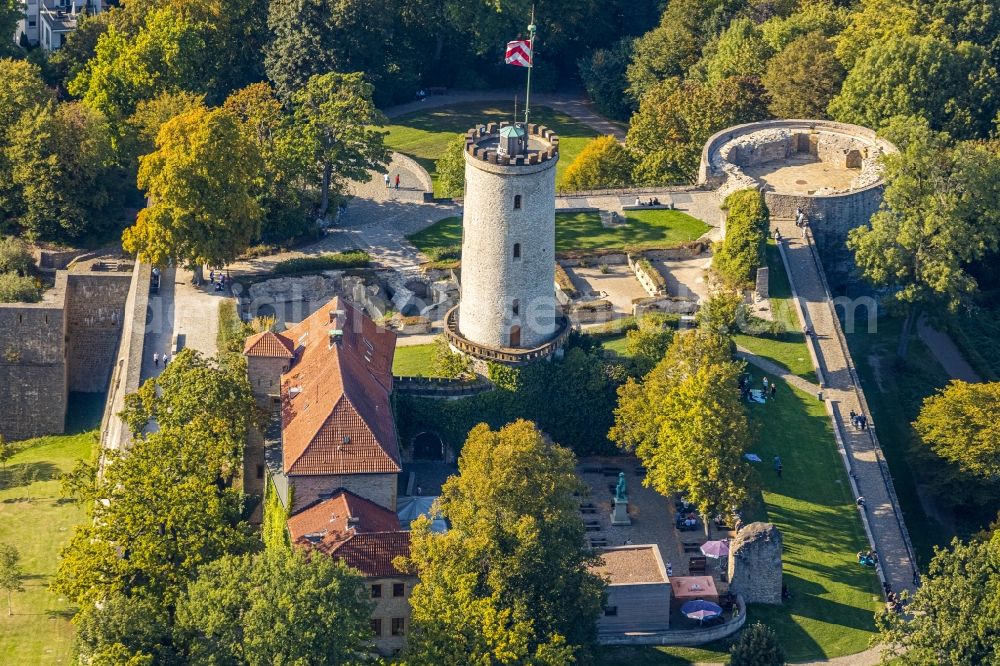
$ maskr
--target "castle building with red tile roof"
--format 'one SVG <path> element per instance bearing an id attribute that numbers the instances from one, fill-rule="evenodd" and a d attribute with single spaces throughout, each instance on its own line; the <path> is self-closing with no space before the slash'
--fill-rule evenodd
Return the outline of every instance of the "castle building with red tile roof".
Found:
<path id="1" fill-rule="evenodd" d="M 274 426 L 281 446 L 260 447 L 260 461 L 270 470 L 270 484 L 288 515 L 287 528 L 293 546 L 330 556 L 361 572 L 374 604 L 372 620 L 376 651 L 389 656 L 402 649 L 410 619 L 409 597 L 415 578 L 397 569 L 393 560 L 409 554 L 409 532 L 402 529 L 396 512 L 397 486 L 401 465 L 397 435 L 391 407 L 392 369 L 396 334 L 377 325 L 357 307 L 338 297 L 286 331 L 258 333 L 247 340 L 244 349 L 251 384 L 259 405 L 275 410 Z M 248 453 L 256 440 L 251 436 Z"/>

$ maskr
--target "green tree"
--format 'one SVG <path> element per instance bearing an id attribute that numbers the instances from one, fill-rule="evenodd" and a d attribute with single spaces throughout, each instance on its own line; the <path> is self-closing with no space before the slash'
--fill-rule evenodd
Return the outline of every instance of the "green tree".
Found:
<path id="1" fill-rule="evenodd" d="M 600 48 L 578 60 L 578 68 L 589 97 L 598 111 L 607 117 L 617 120 L 628 120 L 635 108 L 634 100 L 624 93 L 628 86 L 626 74 L 632 56 L 634 39 L 624 37 L 610 48 Z"/>
<path id="2" fill-rule="evenodd" d="M 166 91 L 150 99 L 141 100 L 136 106 L 135 112 L 129 117 L 125 124 L 125 133 L 129 144 L 125 152 L 136 160 L 141 156 L 154 152 L 156 148 L 156 139 L 159 131 L 166 122 L 183 113 L 204 106 L 204 94 L 184 91 Z"/>
<path id="3" fill-rule="evenodd" d="M 949 549 L 936 549 L 927 573 L 914 593 L 902 593 L 908 602 L 906 615 L 884 610 L 875 615 L 879 632 L 877 639 L 884 647 L 886 660 L 896 658 L 900 664 L 911 666 L 935 666 L 939 664 L 956 664 L 966 665 L 999 663 L 1000 659 L 1000 586 L 1000 553 L 998 540 L 995 536 L 992 541 L 972 541 L 964 543 L 955 538 Z"/>
<path id="4" fill-rule="evenodd" d="M 12 54 L 16 54 L 17 50 L 13 43 L 13 37 L 16 31 L 17 22 L 24 17 L 24 12 L 22 6 L 18 0 L 0 0 L 0 35 L 4 35 L 5 39 L 0 44 L 0 55 Z"/>
<path id="5" fill-rule="evenodd" d="M 842 32 L 832 37 L 836 44 L 837 56 L 848 70 L 852 69 L 858 60 L 873 46 L 901 36 L 913 36 L 919 34 L 920 21 L 912 2 L 908 0 L 901 2 L 897 0 L 861 0 L 858 7 L 849 14 L 847 24 Z"/>
<path id="6" fill-rule="evenodd" d="M 156 97 L 160 92 L 182 90 L 202 92 L 208 88 L 212 72 L 205 41 L 208 28 L 203 24 L 190 21 L 177 9 L 167 6 L 149 12 L 144 18 L 141 28 L 133 35 L 113 22 L 97 41 L 95 54 L 69 83 L 69 92 L 116 122 L 131 115 L 139 101 Z"/>
<path id="7" fill-rule="evenodd" d="M 760 29 L 765 40 L 776 53 L 784 50 L 794 41 L 816 31 L 828 39 L 843 31 L 850 15 L 849 10 L 836 4 L 831 0 L 802 0 L 795 12 L 786 17 L 774 17 L 761 24 Z"/>
<path id="8" fill-rule="evenodd" d="M 419 17 L 402 10 L 398 3 L 381 0 L 342 0 L 336 3 L 317 0 L 271 0 L 268 21 L 273 37 L 265 55 L 266 73 L 282 99 L 288 100 L 305 88 L 312 77 L 333 72 L 364 72 L 374 87 L 379 103 L 392 103 L 402 91 L 413 92 L 416 88 L 422 54 L 412 51 L 413 37 L 406 28 Z"/>
<path id="9" fill-rule="evenodd" d="M 731 334 L 735 331 L 741 316 L 741 309 L 744 304 L 742 292 L 735 289 L 720 289 L 713 293 L 710 298 L 703 302 L 696 316 L 698 325 L 716 333 Z"/>
<path id="10" fill-rule="evenodd" d="M 729 666 L 784 666 L 786 662 L 784 652 L 773 629 L 758 621 L 743 630 L 737 640 L 730 649 Z"/>
<path id="11" fill-rule="evenodd" d="M 588 142 L 564 173 L 560 184 L 563 189 L 580 191 L 585 190 L 626 187 L 631 181 L 631 173 L 634 166 L 633 159 L 615 137 L 608 135 L 596 138 Z"/>
<path id="12" fill-rule="evenodd" d="M 1000 157 L 987 145 L 963 143 L 951 147 L 946 136 L 930 131 L 925 123 L 912 119 L 898 119 L 885 134 L 899 146 L 900 153 L 884 156 L 886 186 L 882 208 L 871 218 L 870 225 L 851 230 L 847 243 L 862 274 L 874 285 L 891 289 L 886 304 L 897 313 L 906 315 L 897 352 L 900 358 L 905 358 L 913 325 L 922 311 L 957 310 L 977 288 L 976 280 L 968 273 L 967 264 L 997 249 L 1000 238 Z"/>
<path id="13" fill-rule="evenodd" d="M 310 166 L 307 157 L 296 147 L 290 114 L 286 113 L 269 83 L 255 83 L 233 93 L 224 103 L 224 108 L 239 118 L 246 136 L 259 150 L 263 160 L 264 178 L 255 195 L 263 212 L 261 239 L 266 242 L 280 241 L 302 236 L 314 229 L 315 223 L 308 214 L 315 197 L 308 191 Z"/>
<path id="14" fill-rule="evenodd" d="M 832 42 L 819 32 L 812 32 L 793 41 L 769 61 L 762 81 L 769 97 L 769 112 L 777 118 L 789 118 L 822 119 L 827 117 L 827 109 L 831 100 L 840 90 L 845 74 L 843 67 L 835 57 Z"/>
<path id="15" fill-rule="evenodd" d="M 674 0 L 667 4 L 658 26 L 635 41 L 633 59 L 627 70 L 628 90 L 634 100 L 641 102 L 645 93 L 666 79 L 684 76 L 690 67 L 698 61 L 705 43 L 719 30 L 727 24 L 732 11 L 738 3 L 721 0 Z"/>
<path id="16" fill-rule="evenodd" d="M 54 97 L 52 93 L 44 84 L 40 68 L 36 64 L 23 60 L 0 58 L 0 81 L 4 82 L 0 89 L 0 129 L 0 170 L 0 231 L 11 225 L 15 215 L 23 209 L 22 196 L 18 187 L 13 182 L 13 165 L 6 153 L 9 142 L 8 136 L 11 130 L 23 117 L 43 106 Z"/>
<path id="17" fill-rule="evenodd" d="M 666 496 L 680 492 L 706 516 L 740 507 L 750 497 L 751 475 L 743 456 L 750 439 L 749 424 L 736 387 L 744 366 L 732 360 L 732 342 L 722 335 L 700 329 L 676 334 L 666 355 L 641 382 L 630 379 L 619 391 L 619 402 L 609 437 L 627 451 L 634 452 L 648 470 L 643 483 Z"/>
<path id="18" fill-rule="evenodd" d="M 21 240 L 12 236 L 0 237 L 0 273 L 15 273 L 22 276 L 31 276 L 35 270 L 35 264 L 34 259 L 27 245 Z"/>
<path id="19" fill-rule="evenodd" d="M 20 554 L 15 546 L 5 543 L 0 543 L 0 589 L 5 590 L 7 594 L 8 606 L 8 616 L 13 615 L 12 606 L 12 592 L 23 592 L 23 582 L 24 574 L 20 564 Z"/>
<path id="20" fill-rule="evenodd" d="M 375 107 L 372 98 L 373 86 L 365 82 L 362 73 L 345 74 L 332 72 L 309 78 L 304 88 L 296 91 L 292 96 L 295 138 L 319 175 L 321 198 L 317 214 L 320 219 L 325 218 L 329 207 L 331 189 L 341 189 L 346 180 L 366 180 L 370 170 L 383 171 L 388 164 L 389 154 L 383 142 L 384 133 L 372 127 L 386 123 L 386 119 Z"/>
<path id="21" fill-rule="evenodd" d="M 317 666 L 359 663 L 359 656 L 367 652 L 371 640 L 370 605 L 363 580 L 356 572 L 320 553 L 308 558 L 302 554 L 267 551 L 255 556 L 228 556 L 203 567 L 178 605 L 176 631 L 185 652 L 185 662 L 193 665 L 236 664 L 259 666 L 274 664 L 313 664 Z"/>
<path id="22" fill-rule="evenodd" d="M 717 247 L 712 263 L 714 271 L 729 285 L 740 286 L 751 282 L 755 270 L 764 263 L 764 255 L 769 227 L 769 212 L 762 193 L 753 189 L 746 189 L 729 194 L 723 204 L 723 209 L 727 211 L 725 238 Z"/>
<path id="23" fill-rule="evenodd" d="M 638 161 L 633 176 L 635 182 L 650 185 L 694 182 L 704 145 L 711 135 L 729 126 L 763 119 L 767 117 L 765 92 L 756 79 L 731 78 L 714 85 L 676 79 L 669 79 L 653 86 L 642 98 L 638 110 L 631 120 L 625 145 Z"/>
<path id="24" fill-rule="evenodd" d="M 828 111 L 835 120 L 881 129 L 894 116 L 921 116 L 935 129 L 946 131 L 957 138 L 979 138 L 988 136 L 997 107 L 994 92 L 998 77 L 987 61 L 984 48 L 967 42 L 954 43 L 930 34 L 908 36 L 891 36 L 873 45 L 860 56 L 849 71 L 839 94 L 831 100 Z"/>
<path id="25" fill-rule="evenodd" d="M 262 175 L 260 152 L 245 137 L 236 118 L 226 110 L 195 108 L 176 117 L 164 124 L 157 137 L 156 151 L 141 158 L 137 184 L 146 191 L 150 204 L 140 212 L 135 225 L 125 230 L 122 239 L 124 249 L 155 265 L 165 265 L 169 259 L 190 261 L 197 266 L 225 264 L 235 259 L 259 235 L 261 210 L 252 193 Z"/>
<path id="26" fill-rule="evenodd" d="M 435 341 L 433 369 L 436 376 L 451 378 L 457 378 L 472 375 L 472 359 L 464 355 L 453 351 L 446 336 L 440 335 Z"/>
<path id="27" fill-rule="evenodd" d="M 185 349 L 173 357 L 161 374 L 144 382 L 137 392 L 125 396 L 125 406 L 120 416 L 129 426 L 134 436 L 138 436 L 154 422 L 160 430 L 177 430 L 193 425 L 209 435 L 204 444 L 204 452 L 214 469 L 218 469 L 226 482 L 232 481 L 238 472 L 247 428 L 253 425 L 259 425 L 244 362 L 223 363 L 204 357 L 190 349 Z"/>
<path id="28" fill-rule="evenodd" d="M 1000 383 L 971 384 L 954 380 L 937 394 L 925 399 L 917 419 L 913 425 L 924 444 L 942 457 L 956 464 L 966 474 L 989 481 L 1000 479 Z"/>
<path id="29" fill-rule="evenodd" d="M 76 102 L 57 104 L 51 103 L 23 116 L 9 131 L 6 158 L 12 166 L 11 181 L 20 196 L 17 224 L 29 237 L 49 241 L 70 241 L 101 234 L 112 225 L 112 216 L 121 200 L 110 126 L 101 113 Z"/>
<path id="30" fill-rule="evenodd" d="M 759 27 L 748 18 L 738 18 L 733 20 L 723 32 L 705 48 L 704 57 L 698 68 L 704 70 L 704 76 L 709 84 L 717 84 L 731 77 L 759 77 L 764 73 L 768 60 L 774 55 L 774 50 L 764 38 Z"/>
<path id="31" fill-rule="evenodd" d="M 139 596 L 128 596 L 118 593 L 111 593 L 98 604 L 89 604 L 81 608 L 74 620 L 74 624 L 81 658 L 89 664 L 97 664 L 137 666 L 146 662 L 163 664 L 176 663 L 176 657 L 171 634 L 171 619 L 167 609 L 153 598 Z"/>
<path id="32" fill-rule="evenodd" d="M 413 630 L 408 638 L 406 660 L 414 665 L 451 663 L 531 664 L 565 664 L 590 647 L 596 637 L 596 619 L 602 599 L 603 582 L 587 570 L 594 558 L 584 546 L 584 527 L 579 515 L 576 494 L 585 488 L 574 473 L 575 458 L 569 450 L 547 442 L 531 422 L 517 421 L 495 432 L 483 423 L 470 432 L 459 460 L 459 475 L 451 477 L 443 487 L 438 506 L 452 527 L 445 533 L 431 532 L 429 521 L 421 518 L 413 526 L 410 565 L 420 579 L 412 594 Z"/>
<path id="33" fill-rule="evenodd" d="M 77 20 L 77 27 L 72 31 L 64 35 L 64 41 L 58 50 L 52 52 L 49 58 L 48 69 L 56 85 L 65 88 L 69 82 L 83 71 L 88 61 L 96 56 L 98 40 L 108 31 L 112 16 L 113 9 L 96 14 L 81 14 Z"/>
<path id="34" fill-rule="evenodd" d="M 638 375 L 645 375 L 661 360 L 669 347 L 677 327 L 677 317 L 656 313 L 648 313 L 637 320 L 638 329 L 626 331 L 626 354 L 632 358 Z"/>
<path id="35" fill-rule="evenodd" d="M 449 143 L 444 153 L 435 163 L 435 170 L 438 176 L 438 185 L 443 195 L 449 197 L 459 197 L 464 195 L 465 181 L 465 163 L 464 159 L 465 147 L 465 135 L 459 135 Z"/>

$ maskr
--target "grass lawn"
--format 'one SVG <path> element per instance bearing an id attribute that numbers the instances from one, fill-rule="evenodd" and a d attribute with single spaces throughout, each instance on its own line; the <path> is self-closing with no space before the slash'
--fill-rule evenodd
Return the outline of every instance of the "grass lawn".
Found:
<path id="1" fill-rule="evenodd" d="M 435 191 L 439 196 L 435 161 L 442 156 L 449 143 L 476 125 L 490 122 L 511 120 L 513 108 L 492 103 L 469 103 L 417 112 L 396 118 L 385 129 L 389 131 L 384 142 L 393 150 L 407 155 L 417 160 L 430 174 L 435 184 Z M 532 122 L 544 125 L 555 131 L 560 136 L 560 157 L 557 167 L 557 185 L 566 168 L 576 157 L 588 141 L 598 135 L 593 129 L 569 116 L 546 107 L 532 107 Z"/>
<path id="2" fill-rule="evenodd" d="M 786 332 L 779 336 L 752 336 L 741 334 L 735 335 L 734 339 L 737 344 L 760 356 L 767 357 L 793 374 L 815 383 L 817 379 L 795 309 L 789 282 L 780 254 L 774 242 L 770 240 L 767 247 L 767 262 L 769 269 L 769 287 L 771 307 L 776 321 L 780 322 Z"/>
<path id="3" fill-rule="evenodd" d="M 759 518 L 776 524 L 784 538 L 784 579 L 794 597 L 780 606 L 751 605 L 747 621 L 761 620 L 775 629 L 790 661 L 814 660 L 856 653 L 866 649 L 874 627 L 873 614 L 880 604 L 880 588 L 873 572 L 858 567 L 854 554 L 867 545 L 823 403 L 780 382 L 776 400 L 749 408 L 756 430 L 756 442 L 752 449 L 765 461 L 756 465 L 763 492 Z M 605 649 L 600 664 L 675 665 L 703 661 L 726 662 L 726 644 L 714 644 L 701 649 L 661 647 Z M 784 472 L 780 480 L 774 473 L 770 462 L 776 454 L 781 456 Z"/>
<path id="4" fill-rule="evenodd" d="M 422 376 L 429 377 L 434 376 L 434 357 L 436 345 L 432 343 L 428 344 L 396 347 L 393 364 L 393 374 L 399 376 Z"/>
<path id="5" fill-rule="evenodd" d="M 598 213 L 556 213 L 556 252 L 588 250 L 621 249 L 627 246 L 665 246 L 695 240 L 711 228 L 701 221 L 674 209 L 628 212 L 628 225 L 612 229 L 603 228 Z M 460 246 L 462 241 L 462 221 L 460 217 L 448 217 L 406 238 L 425 254 L 438 249 Z"/>
<path id="6" fill-rule="evenodd" d="M 81 395 L 71 397 L 68 430 L 75 434 L 44 437 L 17 443 L 15 453 L 7 463 L 7 471 L 0 489 L 0 542 L 13 544 L 20 553 L 22 567 L 26 575 L 24 583 L 25 591 L 13 595 L 14 616 L 8 616 L 5 608 L 0 614 L 0 664 L 70 664 L 73 652 L 73 629 L 69 621 L 74 610 L 66 601 L 49 591 L 49 582 L 57 567 L 60 549 L 70 540 L 74 526 L 86 517 L 83 508 L 60 498 L 58 477 L 63 472 L 70 470 L 79 458 L 91 458 L 96 442 L 96 428 L 104 396 Z"/>
<path id="7" fill-rule="evenodd" d="M 847 336 L 852 355 L 858 368 L 881 445 L 891 472 L 897 494 L 919 562 L 925 568 L 932 554 L 934 545 L 945 546 L 953 535 L 967 536 L 986 526 L 987 522 L 995 517 L 995 508 L 984 516 L 976 516 L 964 511 L 958 513 L 954 524 L 942 524 L 932 516 L 927 516 L 918 494 L 918 480 L 933 478 L 934 470 L 923 467 L 925 459 L 912 454 L 911 446 L 918 442 L 910 424 L 918 415 L 923 399 L 945 385 L 950 379 L 927 347 L 915 334 L 912 338 L 906 363 L 902 365 L 897 362 L 895 354 L 901 325 L 899 320 L 879 318 L 877 332 L 856 332 Z"/>

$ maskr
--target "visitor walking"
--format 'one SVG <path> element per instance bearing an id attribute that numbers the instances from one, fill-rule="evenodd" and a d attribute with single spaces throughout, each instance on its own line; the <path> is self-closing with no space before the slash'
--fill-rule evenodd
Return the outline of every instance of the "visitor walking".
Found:
<path id="1" fill-rule="evenodd" d="M 770 386 L 770 398 L 774 398 L 776 394 L 776 385 L 772 382 Z"/>
<path id="2" fill-rule="evenodd" d="M 776 455 L 774 458 L 773 463 L 775 471 L 780 475 L 780 471 L 782 467 L 782 463 L 780 457 Z"/>
<path id="3" fill-rule="evenodd" d="M 782 477 L 783 466 L 780 462 L 776 467 L 776 471 L 778 478 Z"/>
<path id="4" fill-rule="evenodd" d="M 168 354 L 167 354 L 164 354 L 163 359 L 163 366 L 165 370 L 171 358 Z"/>
<path id="5" fill-rule="evenodd" d="M 390 189 L 390 177 L 388 172 L 387 171 L 384 175 L 384 182 L 386 189 Z"/>
<path id="6" fill-rule="evenodd" d="M 763 385 L 765 392 L 768 390 L 769 383 L 767 377 L 766 379 L 766 375 L 762 380 Z"/>
<path id="7" fill-rule="evenodd" d="M 154 352 L 153 357 L 154 363 L 154 367 L 159 368 L 159 354 Z"/>
<path id="8" fill-rule="evenodd" d="M 395 180 L 395 189 L 398 191 L 400 187 L 400 175 L 396 173 Z"/>

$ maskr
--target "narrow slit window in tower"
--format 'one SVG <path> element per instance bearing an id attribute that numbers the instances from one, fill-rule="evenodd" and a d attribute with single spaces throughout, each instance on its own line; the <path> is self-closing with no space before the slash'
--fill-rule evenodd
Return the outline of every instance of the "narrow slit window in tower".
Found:
<path id="1" fill-rule="evenodd" d="M 512 306 L 512 314 L 516 316 L 517 315 L 519 315 L 520 306 L 519 299 L 514 299 Z"/>
<path id="2" fill-rule="evenodd" d="M 521 209 L 522 205 L 522 195 L 519 194 L 514 196 L 514 204 L 513 206 L 515 210 L 517 210 Z"/>
<path id="3" fill-rule="evenodd" d="M 521 258 L 521 244 L 516 242 L 513 246 L 513 259 L 517 260 Z"/>

